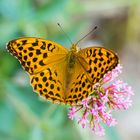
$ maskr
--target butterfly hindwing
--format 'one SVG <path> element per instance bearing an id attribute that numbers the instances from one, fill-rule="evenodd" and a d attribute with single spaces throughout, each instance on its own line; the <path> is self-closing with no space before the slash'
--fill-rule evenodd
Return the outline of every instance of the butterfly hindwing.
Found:
<path id="1" fill-rule="evenodd" d="M 41 73 L 34 74 L 30 76 L 31 80 L 31 83 L 34 90 L 42 96 L 43 96 L 47 99 L 51 101 L 59 103 L 59 102 L 64 103 L 65 103 L 65 87 L 66 67 L 66 63 L 67 65 L 65 58 L 63 60 L 55 62 L 55 63 L 47 65 L 46 69 L 40 72 Z M 63 66 L 63 70 L 62 68 Z"/>
<path id="2" fill-rule="evenodd" d="M 80 103 L 82 100 L 87 98 L 91 92 L 92 90 L 92 85 L 88 79 L 86 75 L 86 72 L 79 62 L 78 59 L 77 59 L 72 71 L 73 71 L 73 72 L 70 78 L 71 78 L 70 82 L 67 89 L 66 103 L 72 105 Z"/>

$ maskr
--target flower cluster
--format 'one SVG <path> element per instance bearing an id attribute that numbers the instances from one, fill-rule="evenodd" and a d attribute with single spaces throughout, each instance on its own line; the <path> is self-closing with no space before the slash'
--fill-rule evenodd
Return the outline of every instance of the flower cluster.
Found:
<path id="1" fill-rule="evenodd" d="M 93 89 L 91 96 L 81 102 L 81 105 L 77 105 L 70 107 L 68 115 L 69 117 L 72 121 L 75 117 L 77 119 L 79 124 L 84 128 L 86 127 L 90 127 L 97 135 L 101 136 L 105 134 L 103 126 L 100 124 L 104 123 L 108 126 L 113 126 L 117 124 L 117 120 L 112 117 L 111 111 L 114 110 L 118 109 L 119 110 L 123 109 L 127 109 L 131 106 L 131 102 L 132 102 L 130 98 L 133 93 L 133 92 L 130 86 L 126 85 L 128 84 L 120 80 L 114 80 L 122 71 L 122 66 L 120 65 L 119 64 L 116 68 L 106 74 L 101 81 L 94 86 Z M 113 83 L 108 83 L 111 82 Z"/>

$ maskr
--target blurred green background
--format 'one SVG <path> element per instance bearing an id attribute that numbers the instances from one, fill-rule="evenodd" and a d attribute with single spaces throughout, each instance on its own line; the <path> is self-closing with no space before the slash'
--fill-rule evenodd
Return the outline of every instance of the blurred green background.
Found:
<path id="1" fill-rule="evenodd" d="M 0 140 L 140 140 L 140 95 L 139 91 L 140 77 L 140 0 L 0 0 Z M 71 47 L 68 40 L 57 25 L 58 21 L 60 23 L 65 31 L 70 37 L 75 42 L 87 33 L 96 25 L 98 26 L 96 33 L 92 34 L 82 41 L 79 45 L 81 48 L 97 44 L 100 44 L 117 52 L 123 66 L 123 72 L 120 77 L 130 85 L 132 86 L 135 93 L 133 100 L 133 105 L 128 111 L 115 111 L 113 112 L 118 121 L 118 125 L 111 128 L 106 128 L 106 135 L 103 137 L 99 137 L 92 134 L 89 130 L 81 129 L 76 122 L 69 120 L 67 115 L 68 111 L 68 108 L 64 106 L 59 106 L 43 100 L 38 95 L 34 93 L 30 85 L 29 78 L 17 60 L 6 51 L 5 44 L 12 39 L 25 36 L 38 37 L 45 38 L 54 41 L 67 47 Z"/>

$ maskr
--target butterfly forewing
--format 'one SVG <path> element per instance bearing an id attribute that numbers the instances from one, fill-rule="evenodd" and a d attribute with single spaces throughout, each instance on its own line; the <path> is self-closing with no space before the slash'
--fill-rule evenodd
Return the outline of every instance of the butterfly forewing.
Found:
<path id="1" fill-rule="evenodd" d="M 29 73 L 32 74 L 37 73 L 45 69 L 45 66 L 49 63 L 53 63 L 60 60 L 64 58 L 68 52 L 68 50 L 60 45 L 56 43 L 47 40 L 36 38 L 32 38 L 26 37 L 28 38 L 21 38 L 14 40 L 10 41 L 7 46 L 7 49 L 16 57 L 17 57 L 20 62 L 25 70 Z"/>
<path id="2" fill-rule="evenodd" d="M 110 50 L 108 50 L 102 47 L 88 47 L 90 48 L 81 49 L 83 50 L 79 51 L 78 56 L 79 57 L 77 57 L 81 65 L 85 70 L 87 77 L 89 80 L 93 85 L 101 80 L 105 74 L 109 71 L 110 71 L 116 67 L 119 62 L 118 56 L 113 52 Z"/>

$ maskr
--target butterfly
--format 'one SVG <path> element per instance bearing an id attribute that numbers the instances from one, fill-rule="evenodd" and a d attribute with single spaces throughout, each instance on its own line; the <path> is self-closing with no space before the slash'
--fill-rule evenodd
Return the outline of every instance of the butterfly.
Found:
<path id="1" fill-rule="evenodd" d="M 10 53 L 18 59 L 24 69 L 29 75 L 31 82 L 31 84 L 35 92 L 36 92 L 50 101 L 72 105 L 76 105 L 81 103 L 81 101 L 91 95 L 94 85 L 100 81 L 107 72 L 115 68 L 119 62 L 119 58 L 114 52 L 103 47 L 94 46 L 86 48 L 79 50 L 77 44 L 73 44 L 69 50 L 66 48 L 52 41 L 39 38 L 31 37 L 25 37 L 17 39 L 11 41 L 7 44 L 7 48 Z"/>

